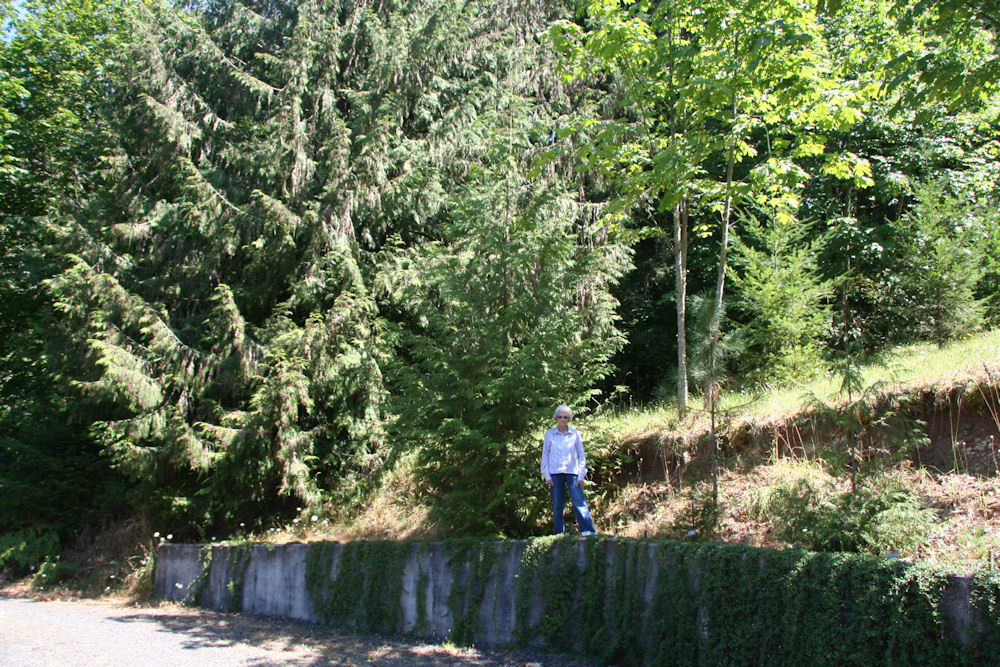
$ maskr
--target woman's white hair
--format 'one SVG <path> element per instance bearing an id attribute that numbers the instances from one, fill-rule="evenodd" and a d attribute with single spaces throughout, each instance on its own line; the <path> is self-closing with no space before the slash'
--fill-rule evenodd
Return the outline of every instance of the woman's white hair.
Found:
<path id="1" fill-rule="evenodd" d="M 555 410 L 553 414 L 553 418 L 557 418 L 560 413 L 564 413 L 568 414 L 569 418 L 572 419 L 574 415 L 573 410 L 568 406 L 563 404 L 558 406 Z"/>

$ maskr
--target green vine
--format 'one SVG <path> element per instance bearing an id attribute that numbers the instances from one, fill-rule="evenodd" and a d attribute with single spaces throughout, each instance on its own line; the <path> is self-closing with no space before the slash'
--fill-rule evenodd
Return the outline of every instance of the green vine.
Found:
<path id="1" fill-rule="evenodd" d="M 854 554 L 764 550 L 743 546 L 551 536 L 530 540 L 521 552 L 516 582 L 514 644 L 525 645 L 540 640 L 553 650 L 583 652 L 589 659 L 616 664 L 685 665 L 748 664 L 788 665 L 803 664 L 988 664 L 1000 654 L 1000 575 L 978 574 L 972 584 L 972 609 L 967 645 L 959 643 L 941 607 L 943 592 L 949 588 L 948 574 L 904 562 Z M 318 618 L 360 632 L 398 633 L 403 631 L 402 584 L 407 561 L 416 557 L 416 623 L 411 633 L 427 629 L 430 575 L 420 560 L 429 546 L 383 542 L 342 544 L 322 542 L 310 544 L 306 560 L 306 583 Z M 499 588 L 493 584 L 501 550 L 494 541 L 456 540 L 442 544 L 454 582 L 447 602 L 454 620 L 448 639 L 458 643 L 471 642 L 482 634 L 481 622 L 491 603 L 496 617 Z M 246 542 L 230 551 L 233 603 L 240 599 L 252 545 Z M 189 588 L 186 604 L 197 603 L 208 583 L 214 552 L 208 545 L 198 552 L 202 571 Z"/>
<path id="2" fill-rule="evenodd" d="M 333 623 L 333 610 L 330 601 L 333 580 L 331 576 L 334 551 L 337 545 L 329 542 L 314 542 L 309 545 L 306 555 L 305 580 L 306 591 L 310 597 L 314 614 L 323 622 Z"/>
<path id="3" fill-rule="evenodd" d="M 610 645 L 612 637 L 608 624 L 609 619 L 607 611 L 614 608 L 615 601 L 609 601 L 604 583 L 608 579 L 607 558 L 608 548 L 614 548 L 614 542 L 603 540 L 588 540 L 585 544 L 585 563 L 581 575 L 581 596 L 579 600 L 579 620 L 581 631 L 581 647 L 585 654 L 599 657 L 603 655 L 605 648 Z"/>
<path id="4" fill-rule="evenodd" d="M 364 632 L 397 633 L 402 631 L 402 576 L 409 545 L 384 541 L 341 544 L 320 542 L 310 544 L 306 560 L 306 584 L 312 600 L 314 612 L 322 621 Z M 339 546 L 340 553 L 337 574 L 331 579 L 335 552 Z"/>
<path id="5" fill-rule="evenodd" d="M 418 635 L 423 634 L 429 626 L 426 607 L 427 605 L 427 589 L 429 584 L 429 580 L 418 557 L 417 559 L 418 575 L 416 594 L 416 615 L 415 624 L 412 632 Z M 426 549 L 426 545 L 421 545 L 421 549 Z"/>
<path id="6" fill-rule="evenodd" d="M 232 569 L 227 587 L 230 595 L 229 611 L 239 612 L 243 610 L 243 593 L 247 571 L 254 543 L 247 541 L 232 542 L 228 545 L 230 549 L 229 559 Z"/>
<path id="7" fill-rule="evenodd" d="M 610 640 L 601 652 L 602 657 L 608 660 L 635 664 L 640 653 L 641 613 L 642 605 L 639 597 L 641 589 L 639 551 L 636 543 L 627 541 L 617 541 L 613 543 L 614 551 L 614 563 L 611 580 L 605 583 L 610 600 L 608 605 Z"/>
<path id="8" fill-rule="evenodd" d="M 663 665 L 671 664 L 692 665 L 697 663 L 698 631 L 697 610 L 694 592 L 696 586 L 695 579 L 690 573 L 698 551 L 684 548 L 679 544 L 656 544 L 653 559 L 657 564 L 655 586 L 651 606 L 656 612 L 651 614 L 647 634 L 647 652 L 656 657 L 652 664 Z"/>
<path id="9" fill-rule="evenodd" d="M 941 592 L 947 588 L 947 575 L 907 563 L 857 555 L 765 550 L 741 546 L 598 539 L 580 545 L 559 537 L 533 540 L 521 556 L 515 641 L 522 646 L 540 637 L 554 650 L 579 650 L 590 658 L 613 664 L 688 665 L 741 664 L 981 664 L 987 657 L 994 659 L 1000 646 L 1000 577 L 977 577 L 974 592 L 977 634 L 969 646 L 961 646 L 949 630 L 940 607 Z M 584 556 L 581 568 L 575 560 L 582 547 Z"/>
<path id="10" fill-rule="evenodd" d="M 1000 654 L 1000 572 L 995 571 L 979 573 L 973 580 L 972 603 L 981 633 L 971 642 L 970 651 L 974 662 L 981 664 L 987 664 L 989 660 L 996 660 Z"/>
<path id="11" fill-rule="evenodd" d="M 484 541 L 471 538 L 460 540 L 452 540 L 445 542 L 449 563 L 454 574 L 463 567 L 468 570 L 464 585 L 460 586 L 457 577 L 453 584 L 449 596 L 448 604 L 454 620 L 448 639 L 458 644 L 470 644 L 480 629 L 479 615 L 485 595 L 490 572 L 494 569 L 497 561 L 496 546 L 493 541 Z"/>
<path id="12" fill-rule="evenodd" d="M 568 630 L 571 622 L 581 581 L 580 570 L 576 563 L 576 545 L 567 539 L 552 543 L 552 550 L 543 563 L 548 566 L 543 574 L 544 580 L 536 591 L 542 592 L 544 600 L 542 612 L 537 630 L 545 640 L 547 645 L 559 651 L 567 651 L 571 649 L 571 634 Z"/>
<path id="13" fill-rule="evenodd" d="M 562 536 L 546 536 L 529 541 L 520 557 L 518 578 L 517 611 L 514 632 L 514 640 L 517 645 L 525 646 L 536 636 L 536 629 L 531 625 L 532 605 L 538 599 L 541 574 L 545 563 L 556 543 L 566 538 Z"/>
<path id="14" fill-rule="evenodd" d="M 204 545 L 199 549 L 198 556 L 199 563 L 201 567 L 198 575 L 191 583 L 185 596 L 181 601 L 182 604 L 188 606 L 196 606 L 198 605 L 209 582 L 210 575 L 214 553 L 212 545 Z"/>

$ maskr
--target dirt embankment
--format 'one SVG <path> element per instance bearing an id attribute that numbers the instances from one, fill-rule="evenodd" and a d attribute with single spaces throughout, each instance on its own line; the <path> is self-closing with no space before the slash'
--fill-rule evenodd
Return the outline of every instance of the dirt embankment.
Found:
<path id="1" fill-rule="evenodd" d="M 883 396 L 848 406 L 851 410 L 814 409 L 788 418 L 719 420 L 717 486 L 720 512 L 712 535 L 690 537 L 688 525 L 699 502 L 693 498 L 709 486 L 713 444 L 707 430 L 686 433 L 650 432 L 626 441 L 617 452 L 600 452 L 594 465 L 597 480 L 618 489 L 618 493 L 599 498 L 596 513 L 605 531 L 621 536 L 711 540 L 777 548 L 790 546 L 777 538 L 772 526 L 754 508 L 765 488 L 787 482 L 797 462 L 816 463 L 843 488 L 849 488 L 851 467 L 875 469 L 903 484 L 938 518 L 925 543 L 909 557 L 947 562 L 960 569 L 1000 563 L 1000 391 L 993 384 Z"/>
<path id="2" fill-rule="evenodd" d="M 859 462 L 908 462 L 936 473 L 968 475 L 979 478 L 1000 477 L 1000 393 L 995 386 L 954 387 L 946 392 L 923 391 L 915 393 L 882 395 L 872 400 L 854 402 L 848 415 L 835 409 L 812 409 L 796 415 L 765 419 L 720 417 L 717 433 L 719 465 L 725 469 L 737 461 L 744 465 L 781 458 L 808 459 L 831 459 L 856 457 Z M 658 484 L 669 483 L 675 488 L 704 477 L 711 462 L 711 435 L 707 427 L 682 433 L 662 431 L 643 434 L 622 443 L 616 454 L 624 453 L 627 463 L 614 466 L 597 466 L 597 479 L 620 485 L 631 483 Z"/>

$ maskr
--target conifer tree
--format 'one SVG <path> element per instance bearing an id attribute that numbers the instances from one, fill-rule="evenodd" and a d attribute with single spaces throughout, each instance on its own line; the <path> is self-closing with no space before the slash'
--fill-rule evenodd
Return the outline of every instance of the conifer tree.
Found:
<path id="1" fill-rule="evenodd" d="M 552 408 L 564 402 L 585 407 L 624 339 L 614 326 L 616 302 L 608 291 L 627 266 L 627 251 L 609 238 L 594 205 L 574 200 L 552 179 L 530 177 L 512 154 L 505 151 L 494 164 L 473 170 L 468 181 L 450 200 L 451 221 L 443 241 L 399 252 L 388 275 L 394 298 L 408 314 L 412 325 L 401 330 L 402 359 L 395 379 L 399 434 L 420 446 L 420 472 L 434 492 L 433 516 L 445 527 L 464 533 L 524 535 L 535 531 L 546 502 L 538 471 L 540 448 L 538 426 L 548 421 Z"/>
<path id="2" fill-rule="evenodd" d="M 518 53 L 557 8 L 547 4 L 417 2 L 404 5 L 356 0 L 281 3 L 226 0 L 179 9 L 158 1 L 132 5 L 132 37 L 111 91 L 118 148 L 104 158 L 106 191 L 91 204 L 97 216 L 64 215 L 63 230 L 73 261 L 49 286 L 88 357 L 76 387 L 103 413 L 93 430 L 116 464 L 136 481 L 141 501 L 198 534 L 208 526 L 333 499 L 374 476 L 387 452 L 381 425 L 387 348 L 372 286 L 376 273 L 372 255 L 392 235 L 407 245 L 438 236 L 447 193 L 483 156 L 481 112 L 510 90 L 532 85 L 532 69 Z"/>
<path id="3" fill-rule="evenodd" d="M 748 215 L 744 221 L 744 230 L 735 245 L 737 270 L 733 276 L 740 298 L 738 302 L 746 322 L 744 332 L 747 351 L 742 360 L 745 375 L 757 381 L 765 381 L 782 377 L 809 378 L 824 370 L 821 345 L 831 330 L 831 315 L 828 303 L 832 287 L 818 276 L 817 258 L 819 242 L 807 242 L 809 226 L 775 216 L 767 227 L 755 217 Z"/>

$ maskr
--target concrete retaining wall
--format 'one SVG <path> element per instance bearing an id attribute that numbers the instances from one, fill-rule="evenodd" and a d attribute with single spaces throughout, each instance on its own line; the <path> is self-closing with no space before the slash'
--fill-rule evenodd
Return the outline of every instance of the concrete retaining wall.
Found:
<path id="1" fill-rule="evenodd" d="M 220 611 L 239 610 L 248 613 L 319 622 L 327 620 L 316 612 L 313 594 L 307 589 L 307 544 L 268 545 L 256 544 L 249 547 L 187 544 L 162 544 L 158 550 L 153 595 L 166 600 L 182 602 Z M 465 614 L 469 602 L 461 599 L 461 589 L 473 575 L 471 562 L 455 562 L 442 543 L 412 543 L 403 567 L 401 600 L 402 622 L 398 629 L 402 633 L 443 639 L 449 637 L 456 621 L 456 613 Z M 516 622 L 517 582 L 521 556 L 528 543 L 523 541 L 494 542 L 496 560 L 481 588 L 488 591 L 478 617 L 478 630 L 474 641 L 492 644 L 506 644 L 512 641 Z M 339 573 L 344 544 L 326 544 L 332 551 L 330 580 L 335 580 Z M 457 608 L 452 608 L 457 583 L 459 594 Z M 234 601 L 233 593 L 240 593 L 240 601 Z M 242 571 L 242 577 L 233 577 L 236 571 Z"/>
<path id="2" fill-rule="evenodd" d="M 592 586 L 617 593 L 602 593 L 605 607 L 612 598 L 630 607 L 634 626 L 608 627 L 608 633 L 625 632 L 641 645 L 636 653 L 614 660 L 645 661 L 674 630 L 663 628 L 663 617 L 678 613 L 676 605 L 658 590 L 658 577 L 672 578 L 692 593 L 694 601 L 716 593 L 703 591 L 706 566 L 690 556 L 691 546 L 639 541 L 603 539 L 593 543 L 565 538 L 553 544 L 557 551 L 543 552 L 542 567 L 525 574 L 527 554 L 531 541 L 505 541 L 458 547 L 449 543 L 411 543 L 393 546 L 402 561 L 402 572 L 367 572 L 372 567 L 344 557 L 348 545 L 338 543 L 222 546 L 163 544 L 158 551 L 154 588 L 156 596 L 218 610 L 231 610 L 317 622 L 330 622 L 359 629 L 445 639 L 465 631 L 460 640 L 499 645 L 523 643 L 566 650 L 586 648 L 595 628 L 581 628 L 584 608 L 595 603 L 584 599 L 583 590 Z M 950 639 L 957 648 L 984 634 L 1000 635 L 1000 628 L 985 627 L 970 603 L 972 584 L 970 576 L 942 577 L 934 609 L 922 617 L 940 619 L 928 631 Z M 713 584 L 727 596 L 751 596 L 754 604 L 778 606 L 777 618 L 764 619 L 779 624 L 793 622 L 796 615 L 781 617 L 782 600 L 802 606 L 802 592 L 760 591 L 758 583 Z M 725 607 L 692 606 L 686 603 L 696 641 L 706 646 L 732 642 L 719 622 L 709 623 L 709 607 L 718 616 Z M 563 591 L 565 605 L 582 612 L 570 614 L 555 631 L 534 629 L 551 626 L 554 606 L 546 606 L 546 587 L 551 584 Z M 335 594 L 333 583 L 356 596 L 332 618 L 322 605 Z M 383 626 L 371 626 L 369 607 L 382 605 L 378 597 L 394 597 L 397 590 L 400 600 L 385 600 L 384 607 L 398 610 Z M 741 558 L 751 564 L 750 577 L 773 555 L 747 549 Z M 592 626 L 619 614 L 615 609 L 590 610 Z M 587 571 L 606 581 L 565 582 L 567 571 L 571 579 Z M 783 584 L 770 568 L 767 580 L 773 588 L 798 586 L 798 582 Z M 345 562 L 360 571 L 342 571 Z M 316 573 L 317 562 L 329 570 Z M 736 597 L 731 604 L 744 604 Z M 623 584 L 633 589 L 621 592 Z M 314 554 L 325 554 L 320 562 Z"/>

